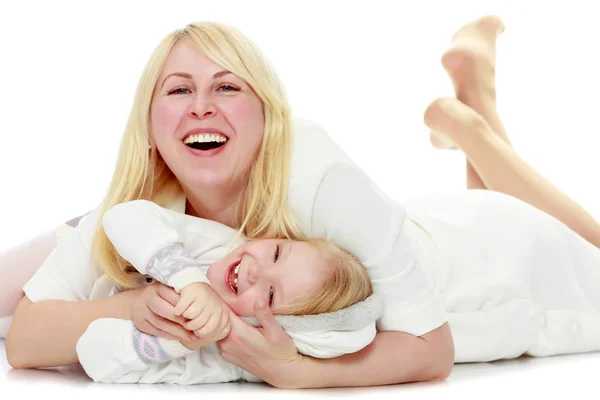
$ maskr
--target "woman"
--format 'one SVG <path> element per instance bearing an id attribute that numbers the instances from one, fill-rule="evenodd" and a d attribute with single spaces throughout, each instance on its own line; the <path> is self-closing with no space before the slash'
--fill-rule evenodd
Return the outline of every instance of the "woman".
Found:
<path id="1" fill-rule="evenodd" d="M 79 222 L 75 232 L 66 237 L 24 287 L 25 296 L 15 311 L 6 346 L 10 365 L 19 368 L 67 365 L 77 362 L 75 343 L 93 320 L 107 318 L 133 319 L 140 331 L 169 338 L 193 338 L 181 326 L 170 305 L 177 302 L 175 293 L 160 285 L 126 291 L 106 299 L 86 301 L 102 282 L 97 279 L 102 272 L 126 289 L 136 286 L 97 222 L 106 210 L 117 203 L 142 198 L 180 212 L 216 221 L 242 231 L 249 238 L 294 237 L 299 233 L 335 239 L 358 256 L 368 268 L 376 291 L 395 295 L 387 301 L 390 307 L 378 324 L 381 332 L 367 351 L 328 361 L 299 356 L 294 346 L 266 308 L 257 311 L 266 333 L 233 320 L 230 338 L 223 342 L 222 352 L 231 361 L 274 386 L 348 386 L 442 379 L 449 375 L 453 362 L 452 341 L 444 310 L 401 229 L 405 213 L 384 197 L 325 133 L 316 126 L 299 120 L 294 127 L 293 158 L 290 153 L 292 123 L 285 98 L 277 79 L 253 44 L 240 34 L 219 24 L 194 24 L 167 36 L 152 55 L 140 82 L 125 132 L 112 182 L 102 204 Z M 256 353 L 251 365 L 233 352 L 242 348 Z M 331 201 L 345 205 L 331 209 Z M 387 365 L 384 373 L 373 365 Z M 348 220 L 349 212 L 360 218 Z M 239 343 L 242 338 L 254 344 Z"/>

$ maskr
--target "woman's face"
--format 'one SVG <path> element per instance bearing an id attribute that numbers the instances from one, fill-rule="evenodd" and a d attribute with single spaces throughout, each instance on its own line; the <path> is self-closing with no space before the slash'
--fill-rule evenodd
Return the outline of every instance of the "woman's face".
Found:
<path id="1" fill-rule="evenodd" d="M 253 316 L 256 303 L 261 302 L 275 308 L 289 306 L 298 298 L 306 296 L 322 287 L 331 276 L 326 260 L 319 250 L 307 243 L 281 239 L 253 240 L 240 246 L 225 257 L 212 264 L 207 271 L 207 276 L 213 289 L 238 316 Z"/>
<path id="2" fill-rule="evenodd" d="M 156 85 L 151 108 L 151 131 L 154 143 L 164 160 L 186 190 L 199 193 L 205 190 L 238 193 L 260 146 L 264 131 L 264 116 L 262 103 L 251 88 L 241 79 L 225 70 L 201 53 L 190 40 L 185 39 L 178 42 L 172 49 Z"/>

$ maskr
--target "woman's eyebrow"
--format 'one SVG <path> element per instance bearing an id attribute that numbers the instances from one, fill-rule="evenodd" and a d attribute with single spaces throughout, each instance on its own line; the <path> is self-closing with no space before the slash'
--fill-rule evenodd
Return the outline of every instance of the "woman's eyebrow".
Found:
<path id="1" fill-rule="evenodd" d="M 165 77 L 161 86 L 161 88 L 164 87 L 164 83 L 165 83 L 167 79 L 173 76 L 178 76 L 187 79 L 192 79 L 192 75 L 188 73 L 182 72 L 174 72 Z M 213 79 L 216 79 L 228 74 L 231 74 L 231 72 L 226 70 L 222 70 L 213 74 Z"/>
<path id="2" fill-rule="evenodd" d="M 216 79 L 228 74 L 231 74 L 231 72 L 226 70 L 223 70 L 218 72 L 214 74 L 213 75 L 213 79 Z"/>
<path id="3" fill-rule="evenodd" d="M 191 74 L 182 72 L 174 72 L 165 77 L 162 83 L 161 88 L 165 86 L 164 85 L 167 79 L 173 76 L 178 76 L 187 79 L 192 79 L 192 78 Z"/>

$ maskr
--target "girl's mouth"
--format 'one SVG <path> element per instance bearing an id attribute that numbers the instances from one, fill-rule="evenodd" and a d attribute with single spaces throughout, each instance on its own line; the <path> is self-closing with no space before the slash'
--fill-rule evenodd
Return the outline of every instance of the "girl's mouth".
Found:
<path id="1" fill-rule="evenodd" d="M 238 276 L 241 260 L 238 260 L 229 267 L 226 274 L 225 281 L 226 279 L 226 285 L 235 293 L 239 292 L 238 291 Z"/>

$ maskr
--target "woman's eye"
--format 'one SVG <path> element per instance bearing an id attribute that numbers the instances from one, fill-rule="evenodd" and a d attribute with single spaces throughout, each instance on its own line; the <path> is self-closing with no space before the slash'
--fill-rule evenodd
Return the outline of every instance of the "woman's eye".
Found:
<path id="1" fill-rule="evenodd" d="M 238 91 L 239 91 L 239 88 L 236 87 L 231 85 L 222 85 L 220 86 L 219 86 L 218 90 L 225 92 Z"/>
<path id="2" fill-rule="evenodd" d="M 269 294 L 269 306 L 272 306 L 273 302 L 274 294 L 274 288 L 272 287 L 270 287 Z"/>
<path id="3" fill-rule="evenodd" d="M 185 88 L 176 88 L 168 92 L 169 95 L 174 94 L 185 94 L 191 91 L 188 90 L 190 89 Z"/>
<path id="4" fill-rule="evenodd" d="M 274 262 L 278 262 L 277 261 L 279 257 L 280 248 L 278 244 L 276 247 L 276 249 L 274 257 Z"/>

